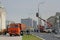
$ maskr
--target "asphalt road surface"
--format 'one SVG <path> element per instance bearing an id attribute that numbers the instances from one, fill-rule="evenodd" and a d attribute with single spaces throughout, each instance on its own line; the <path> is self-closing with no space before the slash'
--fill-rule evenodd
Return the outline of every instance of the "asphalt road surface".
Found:
<path id="1" fill-rule="evenodd" d="M 37 36 L 41 37 L 46 40 L 60 40 L 60 37 L 55 37 L 54 34 L 50 33 L 39 33 L 33 32 L 35 33 L 31 33 Z"/>
<path id="2" fill-rule="evenodd" d="M 8 35 L 0 35 L 0 40 L 22 40 L 22 36 L 11 36 L 11 37 Z"/>

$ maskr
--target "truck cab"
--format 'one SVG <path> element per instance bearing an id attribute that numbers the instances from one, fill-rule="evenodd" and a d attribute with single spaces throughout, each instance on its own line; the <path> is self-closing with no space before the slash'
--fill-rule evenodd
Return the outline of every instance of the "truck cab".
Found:
<path id="1" fill-rule="evenodd" d="M 16 36 L 17 35 L 21 35 L 22 31 L 23 32 L 22 28 L 23 30 L 25 26 L 21 26 L 24 24 L 17 23 L 15 24 L 10 24 L 8 28 L 8 32 L 10 36 L 15 35 Z"/>

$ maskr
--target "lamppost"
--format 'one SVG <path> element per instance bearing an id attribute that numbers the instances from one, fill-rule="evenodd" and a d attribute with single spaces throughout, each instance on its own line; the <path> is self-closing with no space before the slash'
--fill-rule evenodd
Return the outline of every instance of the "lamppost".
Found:
<path id="1" fill-rule="evenodd" d="M 39 13 L 40 10 L 39 7 L 40 9 L 40 4 L 44 4 L 46 2 L 39 2 L 38 5 L 38 12 L 37 12 L 39 16 L 40 11 Z M 42 24 L 41 19 L 38 18 L 38 25 L 41 25 Z M 41 18 L 41 13 L 40 16 Z"/>
<path id="2" fill-rule="evenodd" d="M 36 17 L 38 17 L 38 27 L 42 25 L 42 22 L 40 18 L 39 17 L 39 13 L 40 9 L 39 8 L 40 8 L 40 4 L 44 4 L 46 2 L 39 2 L 38 4 L 38 12 L 36 13 Z M 41 13 L 40 16 L 41 18 Z"/>

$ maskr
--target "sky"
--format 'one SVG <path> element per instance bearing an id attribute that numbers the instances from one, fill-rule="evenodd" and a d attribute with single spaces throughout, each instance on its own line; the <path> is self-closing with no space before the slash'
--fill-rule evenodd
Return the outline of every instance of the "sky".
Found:
<path id="1" fill-rule="evenodd" d="M 6 16 L 7 14 L 6 18 L 7 16 L 7 20 L 9 20 L 17 22 L 21 22 L 22 17 L 24 19 L 29 17 L 33 19 L 33 20 L 37 20 L 36 13 L 37 11 L 38 13 L 38 3 L 39 5 L 39 15 L 44 19 L 46 19 L 50 17 L 51 16 L 53 16 L 57 13 L 55 12 L 60 12 L 60 0 L 0 0 L 2 5 L 4 6 L 6 10 Z"/>

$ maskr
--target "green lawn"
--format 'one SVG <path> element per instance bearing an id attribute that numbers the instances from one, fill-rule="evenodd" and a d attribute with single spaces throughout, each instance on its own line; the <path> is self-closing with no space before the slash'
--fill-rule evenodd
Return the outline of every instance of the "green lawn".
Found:
<path id="1" fill-rule="evenodd" d="M 22 38 L 22 40 L 42 40 L 42 39 L 35 37 L 37 36 L 29 35 L 24 35 Z"/>

